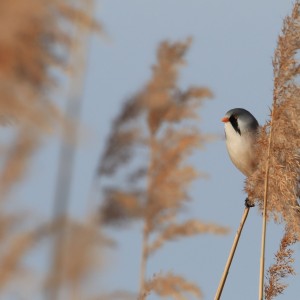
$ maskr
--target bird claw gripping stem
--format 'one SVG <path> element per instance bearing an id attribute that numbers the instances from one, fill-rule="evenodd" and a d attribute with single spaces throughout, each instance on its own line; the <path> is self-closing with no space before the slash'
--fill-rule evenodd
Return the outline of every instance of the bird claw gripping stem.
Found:
<path id="1" fill-rule="evenodd" d="M 245 207 L 250 208 L 255 206 L 255 204 L 250 200 L 249 200 L 248 196 L 245 200 Z"/>

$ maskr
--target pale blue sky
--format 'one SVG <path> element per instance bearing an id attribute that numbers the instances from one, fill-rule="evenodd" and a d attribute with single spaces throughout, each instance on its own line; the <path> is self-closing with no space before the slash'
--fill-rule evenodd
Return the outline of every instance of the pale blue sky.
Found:
<path id="1" fill-rule="evenodd" d="M 97 5 L 97 15 L 103 23 L 110 40 L 106 41 L 93 37 L 89 62 L 82 118 L 83 123 L 91 130 L 86 142 L 78 151 L 72 194 L 71 214 L 81 217 L 86 210 L 86 200 L 99 156 L 102 150 L 113 119 L 118 113 L 123 101 L 142 87 L 151 74 L 150 66 L 155 62 L 155 50 L 163 39 L 180 40 L 192 37 L 193 43 L 186 57 L 187 65 L 181 73 L 180 84 L 184 87 L 193 84 L 207 86 L 212 89 L 215 96 L 212 101 L 207 101 L 200 113 L 202 118 L 199 125 L 203 131 L 223 135 L 223 124 L 219 121 L 226 111 L 235 107 L 242 107 L 251 111 L 262 125 L 266 120 L 272 100 L 272 58 L 283 19 L 292 7 L 292 1 L 272 0 L 261 1 L 219 0 L 212 1 L 196 0 L 101 0 Z M 186 215 L 209 222 L 215 222 L 232 228 L 231 234 L 222 237 L 206 235 L 171 243 L 150 260 L 148 276 L 161 271 L 170 271 L 183 275 L 200 285 L 206 299 L 213 299 L 222 272 L 244 207 L 243 176 L 233 166 L 229 160 L 223 140 L 219 140 L 208 145 L 204 151 L 197 153 L 194 159 L 195 166 L 211 175 L 209 179 L 195 182 L 191 191 L 194 201 Z M 259 260 L 260 250 L 261 216 L 255 207 L 250 213 L 221 300 L 252 300 L 258 297 Z M 141 240 L 139 225 L 132 230 L 122 230 L 116 235 L 120 242 L 119 248 L 110 255 L 108 268 L 99 280 L 100 284 L 107 289 L 120 289 L 137 290 Z M 52 212 L 53 189 L 56 175 L 57 153 L 56 145 L 48 143 L 40 153 L 27 179 L 22 186 L 22 198 L 27 207 L 35 207 L 47 218 Z M 281 226 L 269 226 L 267 240 L 267 267 L 273 259 L 273 255 L 280 240 Z M 291 285 L 280 299 L 298 299 L 300 293 L 299 274 L 289 281 Z M 300 247 L 296 245 L 296 265 L 299 266 Z M 152 295 L 148 299 L 157 299 Z"/>

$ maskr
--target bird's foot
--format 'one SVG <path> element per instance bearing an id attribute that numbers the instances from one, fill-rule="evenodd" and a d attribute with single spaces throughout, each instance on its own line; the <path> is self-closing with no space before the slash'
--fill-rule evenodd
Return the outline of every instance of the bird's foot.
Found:
<path id="1" fill-rule="evenodd" d="M 249 200 L 248 196 L 245 200 L 245 207 L 248 208 L 254 207 L 256 205 L 250 200 Z"/>

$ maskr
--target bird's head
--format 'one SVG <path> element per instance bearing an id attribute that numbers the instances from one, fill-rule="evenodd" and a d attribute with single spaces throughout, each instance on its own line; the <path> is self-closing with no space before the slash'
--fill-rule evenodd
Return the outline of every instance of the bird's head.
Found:
<path id="1" fill-rule="evenodd" d="M 234 129 L 237 134 L 241 135 L 246 132 L 252 132 L 256 131 L 259 125 L 257 121 L 253 115 L 248 111 L 242 108 L 236 108 L 229 110 L 222 119 L 221 121 L 230 126 Z"/>

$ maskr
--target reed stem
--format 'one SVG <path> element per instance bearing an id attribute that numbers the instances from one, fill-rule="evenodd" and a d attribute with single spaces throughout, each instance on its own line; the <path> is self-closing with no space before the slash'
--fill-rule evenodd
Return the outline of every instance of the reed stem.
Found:
<path id="1" fill-rule="evenodd" d="M 221 296 L 227 277 L 237 246 L 242 232 L 243 227 L 246 221 L 250 208 L 251 207 L 245 207 L 240 224 L 234 239 L 230 253 L 222 275 L 214 300 L 219 300 Z"/>
<path id="2" fill-rule="evenodd" d="M 270 131 L 268 149 L 266 167 L 265 179 L 264 190 L 264 197 L 263 218 L 262 230 L 261 247 L 260 265 L 259 288 L 259 300 L 263 300 L 264 292 L 264 280 L 265 258 L 265 252 L 266 234 L 267 212 L 267 201 L 268 195 L 269 177 L 270 159 L 270 155 L 272 140 L 273 129 L 272 122 L 274 113 L 274 109 L 273 108 L 271 115 Z"/>

